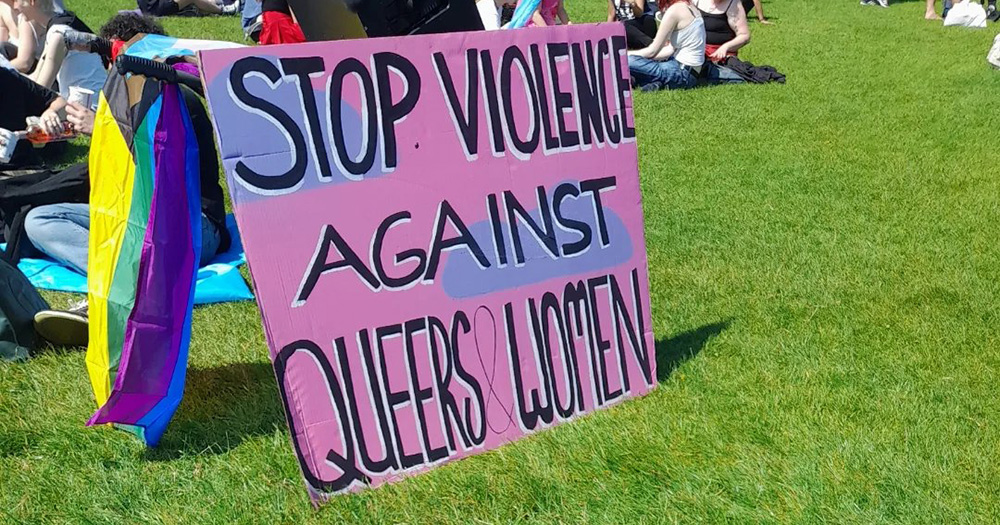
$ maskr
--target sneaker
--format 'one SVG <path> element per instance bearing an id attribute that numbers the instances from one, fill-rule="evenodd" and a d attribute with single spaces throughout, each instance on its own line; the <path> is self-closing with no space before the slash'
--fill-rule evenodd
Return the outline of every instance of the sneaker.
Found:
<path id="1" fill-rule="evenodd" d="M 860 0 L 860 5 L 865 6 L 870 6 L 875 5 L 875 0 Z"/>
<path id="2" fill-rule="evenodd" d="M 255 43 L 259 43 L 260 35 L 262 31 L 262 20 L 257 20 L 246 29 L 245 34 L 245 38 Z"/>
<path id="3" fill-rule="evenodd" d="M 881 7 L 884 8 L 888 8 L 889 6 L 889 0 L 876 0 L 876 4 Z"/>
<path id="4" fill-rule="evenodd" d="M 237 0 L 237 1 L 227 4 L 220 5 L 221 10 L 223 15 L 234 15 L 242 13 L 242 8 L 241 1 Z"/>
<path id="5" fill-rule="evenodd" d="M 1000 34 L 998 34 L 994 41 L 993 45 L 987 56 L 987 60 L 994 68 L 1000 69 Z"/>
<path id="6" fill-rule="evenodd" d="M 44 310 L 37 313 L 34 318 L 34 326 L 36 331 L 41 337 L 55 346 L 68 347 L 80 347 L 88 345 L 89 331 L 86 300 L 65 311 Z"/>
<path id="7" fill-rule="evenodd" d="M 997 22 L 1000 21 L 1000 10 L 998 10 L 996 5 L 990 4 L 987 9 L 987 19 L 993 22 Z"/>

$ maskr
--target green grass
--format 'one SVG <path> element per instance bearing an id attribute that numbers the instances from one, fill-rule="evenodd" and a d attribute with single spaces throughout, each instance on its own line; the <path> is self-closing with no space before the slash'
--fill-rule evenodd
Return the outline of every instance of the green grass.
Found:
<path id="1" fill-rule="evenodd" d="M 765 4 L 776 26 L 751 25 L 755 37 L 744 58 L 774 65 L 789 75 L 788 85 L 744 86 L 637 95 L 635 103 L 661 385 L 652 395 L 395 485 L 335 499 L 319 511 L 311 509 L 292 453 L 254 303 L 223 305 L 196 310 L 187 395 L 159 450 L 148 451 L 127 433 L 82 426 L 94 409 L 81 351 L 47 351 L 26 364 L 0 365 L 0 517 L 9 522 L 478 522 L 735 522 L 936 523 L 1000 521 L 1000 307 L 1000 109 L 1000 73 L 990 70 L 983 59 L 995 32 L 950 29 L 922 20 L 923 1 L 900 2 L 888 10 L 858 7 L 856 0 L 773 0 Z M 167 28 L 178 36 L 240 39 L 234 19 L 167 20 Z M 116 0 L 69 0 L 93 26 L 129 3 Z M 602 0 L 569 0 L 570 15 L 577 22 L 601 20 L 606 12 Z"/>

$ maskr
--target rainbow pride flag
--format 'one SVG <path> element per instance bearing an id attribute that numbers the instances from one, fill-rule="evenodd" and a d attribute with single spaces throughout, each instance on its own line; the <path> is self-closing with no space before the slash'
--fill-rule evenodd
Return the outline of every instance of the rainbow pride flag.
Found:
<path id="1" fill-rule="evenodd" d="M 185 381 L 196 278 L 201 246 L 201 224 L 199 148 L 181 87 L 138 75 L 123 76 L 112 72 L 100 96 L 91 144 L 90 167 L 91 184 L 90 205 L 91 223 L 88 260 L 89 344 L 85 361 L 99 408 L 87 425 L 112 424 L 137 434 L 149 446 L 156 446 L 181 401 Z M 163 44 L 172 41 L 157 36 L 156 42 Z M 175 66 L 190 71 L 191 64 Z"/>

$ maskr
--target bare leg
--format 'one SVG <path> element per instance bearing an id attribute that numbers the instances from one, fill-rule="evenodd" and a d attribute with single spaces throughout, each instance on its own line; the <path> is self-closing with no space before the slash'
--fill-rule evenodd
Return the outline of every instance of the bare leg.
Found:
<path id="1" fill-rule="evenodd" d="M 194 4 L 199 11 L 210 14 L 223 14 L 223 9 L 212 0 L 174 0 L 177 2 L 179 9 L 183 9 Z"/>
<path id="2" fill-rule="evenodd" d="M 936 0 L 926 0 L 926 4 L 925 19 L 930 20 L 941 20 L 941 16 L 937 14 L 935 7 Z"/>

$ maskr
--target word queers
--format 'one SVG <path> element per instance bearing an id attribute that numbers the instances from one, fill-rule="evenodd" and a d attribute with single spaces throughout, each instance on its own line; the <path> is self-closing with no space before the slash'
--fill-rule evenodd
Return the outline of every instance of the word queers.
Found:
<path id="1" fill-rule="evenodd" d="M 652 355 L 646 342 L 642 292 L 636 268 L 623 283 L 613 273 L 566 283 L 556 291 L 525 299 L 524 304 L 506 303 L 495 313 L 485 305 L 474 313 L 458 310 L 448 320 L 429 315 L 390 325 L 361 329 L 351 341 L 341 335 L 332 341 L 333 363 L 318 343 L 304 339 L 284 345 L 273 362 L 300 466 L 311 488 L 327 495 L 367 484 L 375 475 L 402 472 L 438 463 L 457 455 L 483 448 L 489 434 L 500 435 L 513 424 L 530 433 L 615 402 L 641 388 L 653 386 Z M 327 432 L 324 449 L 318 451 L 337 473 L 325 476 L 310 465 L 298 440 L 294 411 L 330 414 L 339 432 Z M 325 380 L 329 396 L 310 406 L 291 405 L 285 373 L 291 365 L 313 367 Z M 407 379 L 393 383 L 389 374 L 392 367 L 405 367 Z M 507 370 L 494 368 L 498 352 L 506 353 Z M 364 374 L 351 374 L 352 364 L 359 364 Z M 488 334 L 497 336 L 480 339 L 482 322 Z M 404 436 L 415 434 L 420 438 L 407 440 Z M 610 333 L 602 331 L 602 326 L 611 326 Z"/>

